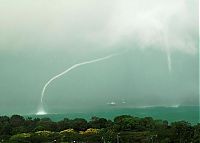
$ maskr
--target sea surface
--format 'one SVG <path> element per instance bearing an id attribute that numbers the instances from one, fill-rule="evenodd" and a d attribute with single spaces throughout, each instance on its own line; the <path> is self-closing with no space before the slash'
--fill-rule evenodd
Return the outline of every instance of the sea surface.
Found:
<path id="1" fill-rule="evenodd" d="M 63 119 L 66 118 L 72 119 L 77 118 L 83 118 L 89 120 L 94 116 L 101 117 L 113 120 L 114 118 L 115 117 L 121 115 L 131 115 L 137 117 L 152 117 L 155 119 L 167 120 L 167 121 L 171 122 L 180 121 L 182 120 L 190 122 L 191 124 L 195 124 L 199 123 L 199 106 L 181 106 L 179 107 L 152 107 L 132 108 L 114 108 L 106 110 L 99 111 L 93 112 L 83 112 L 77 113 L 79 112 L 73 113 L 56 113 L 41 115 L 34 115 L 36 114 L 29 115 L 25 115 L 25 117 L 40 118 L 45 118 L 47 117 L 54 121 L 58 121 Z"/>

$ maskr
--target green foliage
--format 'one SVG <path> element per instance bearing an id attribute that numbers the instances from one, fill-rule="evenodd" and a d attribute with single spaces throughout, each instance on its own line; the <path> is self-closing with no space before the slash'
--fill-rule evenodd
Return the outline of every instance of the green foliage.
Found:
<path id="1" fill-rule="evenodd" d="M 77 119 L 72 120 L 71 125 L 72 123 L 73 129 L 74 129 L 78 131 L 82 131 L 87 129 L 87 121 L 85 119 L 79 118 L 75 118 Z"/>
<path id="2" fill-rule="evenodd" d="M 47 131 L 38 131 L 36 132 L 31 134 L 30 139 L 30 141 L 34 143 L 47 142 L 51 142 L 55 140 L 59 141 L 61 137 L 60 137 L 59 133 L 55 132 Z"/>
<path id="3" fill-rule="evenodd" d="M 19 115 L 15 115 L 11 116 L 10 120 L 10 124 L 12 127 L 16 127 L 23 126 L 25 122 L 25 121 L 24 117 L 23 117 Z"/>
<path id="4" fill-rule="evenodd" d="M 200 142 L 200 123 L 198 123 L 198 124 L 194 126 L 194 133 L 193 142 L 195 143 Z"/>
<path id="5" fill-rule="evenodd" d="M 9 141 L 15 143 L 29 143 L 30 142 L 30 138 L 31 134 L 29 133 L 20 133 L 22 134 L 18 134 L 11 136 L 11 137 Z"/>
<path id="6" fill-rule="evenodd" d="M 78 132 L 77 132 L 73 129 L 67 129 L 65 130 L 60 132 L 61 137 L 61 141 L 70 142 L 77 141 L 81 141 L 81 137 Z"/>
<path id="7" fill-rule="evenodd" d="M 92 117 L 90 122 L 89 120 L 88 126 L 91 128 L 98 128 L 96 129 L 106 128 L 110 126 L 112 126 L 112 121 L 109 121 L 103 118 L 93 117 Z"/>
<path id="8" fill-rule="evenodd" d="M 71 119 L 66 118 L 58 122 L 52 122 L 50 118 L 35 119 L 29 118 L 25 119 L 24 117 L 18 115 L 14 115 L 10 117 L 4 116 L 0 116 L 0 142 L 27 143 L 57 142 L 72 142 L 74 141 L 86 143 L 102 143 L 106 142 L 115 143 L 118 141 L 125 143 L 139 142 L 144 143 L 148 143 L 153 142 L 158 143 L 186 143 L 191 142 L 196 143 L 200 142 L 200 124 L 195 125 L 193 126 L 189 123 L 185 121 L 180 121 L 169 124 L 168 121 L 156 120 L 150 117 L 140 118 L 128 115 L 123 115 L 115 117 L 113 121 L 102 118 L 92 117 L 90 121 L 81 118 Z"/>
<path id="9" fill-rule="evenodd" d="M 118 133 L 119 138 L 120 142 L 131 143 L 139 142 L 144 143 L 150 142 L 151 140 L 152 135 L 147 131 L 143 132 L 136 132 L 124 131 L 126 132 L 122 132 Z"/>
<path id="10" fill-rule="evenodd" d="M 192 139 L 194 135 L 194 131 L 190 123 L 183 121 L 178 121 L 180 122 L 176 122 L 172 123 L 171 127 L 173 132 L 174 132 L 173 140 L 179 142 L 177 141 L 185 143 L 190 142 L 192 142 Z"/>
<path id="11" fill-rule="evenodd" d="M 67 129 L 71 127 L 71 120 L 67 118 L 64 118 L 64 119 L 58 122 L 57 125 L 59 131 L 61 131 Z"/>
<path id="12" fill-rule="evenodd" d="M 116 133 L 114 130 L 115 129 L 102 128 L 104 129 L 101 129 L 99 133 L 102 138 L 103 141 L 108 142 L 116 142 L 117 131 Z"/>
<path id="13" fill-rule="evenodd" d="M 57 131 L 57 124 L 49 119 L 50 118 L 44 118 L 42 119 L 36 123 L 36 126 L 35 131 L 47 130 L 52 131 Z"/>

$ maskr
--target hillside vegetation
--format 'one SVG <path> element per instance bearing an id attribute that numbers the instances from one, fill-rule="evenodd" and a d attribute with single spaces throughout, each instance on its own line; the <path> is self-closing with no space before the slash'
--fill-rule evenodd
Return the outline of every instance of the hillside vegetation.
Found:
<path id="1" fill-rule="evenodd" d="M 200 143 L 200 124 L 192 125 L 185 121 L 180 121 L 169 124 L 168 121 L 159 120 L 155 120 L 150 117 L 140 118 L 128 115 L 123 115 L 115 117 L 113 121 L 102 118 L 96 117 L 92 117 L 90 121 L 80 118 L 71 119 L 65 118 L 61 121 L 55 122 L 48 118 L 41 118 L 43 119 L 35 118 L 25 118 L 19 115 L 14 115 L 10 117 L 4 116 L 0 116 L 0 142 L 11 143 L 39 143 L 62 142 L 97 143 Z"/>

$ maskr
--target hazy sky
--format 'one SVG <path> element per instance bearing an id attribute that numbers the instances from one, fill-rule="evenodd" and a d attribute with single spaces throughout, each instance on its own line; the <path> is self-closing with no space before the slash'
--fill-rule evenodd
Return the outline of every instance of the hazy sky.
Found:
<path id="1" fill-rule="evenodd" d="M 77 111 L 104 108 L 109 108 L 108 102 L 115 102 L 117 106 L 129 107 L 159 105 L 163 106 L 186 105 L 197 105 L 199 100 L 198 95 L 198 76 L 199 72 L 198 61 L 198 44 L 199 40 L 198 33 L 198 0 L 103 0 L 29 0 L 0 0 L 0 7 L 0 113 L 31 113 L 37 111 L 42 89 L 45 83 L 52 77 L 73 65 L 74 64 L 106 56 L 115 53 L 127 52 L 123 54 L 101 62 L 83 66 L 56 80 L 49 86 L 45 94 L 44 101 L 45 109 L 51 112 L 56 112 Z"/>

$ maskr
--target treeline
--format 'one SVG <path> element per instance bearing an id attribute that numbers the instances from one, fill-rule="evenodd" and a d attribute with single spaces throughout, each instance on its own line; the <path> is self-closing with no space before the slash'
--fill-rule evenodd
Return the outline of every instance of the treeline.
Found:
<path id="1" fill-rule="evenodd" d="M 159 120 L 155 120 L 150 117 L 141 118 L 135 117 L 128 115 L 124 115 L 115 117 L 113 121 L 104 118 L 92 117 L 90 121 L 81 118 L 71 119 L 65 118 L 61 121 L 55 122 L 48 118 L 41 118 L 43 119 L 35 118 L 25 118 L 19 115 L 14 115 L 10 117 L 4 116 L 0 116 L 0 142 L 15 143 L 32 143 L 63 142 L 70 143 L 68 142 L 91 143 L 177 143 L 200 143 L 200 124 L 192 125 L 185 121 L 180 121 L 169 124 L 168 121 Z"/>

